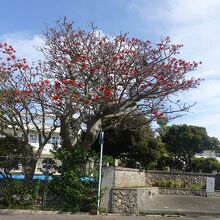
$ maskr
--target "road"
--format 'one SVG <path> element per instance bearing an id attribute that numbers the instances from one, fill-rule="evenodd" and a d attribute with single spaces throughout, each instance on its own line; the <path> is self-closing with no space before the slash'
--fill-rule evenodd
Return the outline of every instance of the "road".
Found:
<path id="1" fill-rule="evenodd" d="M 197 217 L 167 217 L 161 216 L 163 217 L 155 216 L 119 216 L 115 215 L 107 216 L 98 216 L 92 215 L 94 216 L 86 215 L 80 215 L 60 214 L 0 214 L 0 220 L 220 220 L 220 217 L 216 218 L 216 217 L 207 216 Z"/>

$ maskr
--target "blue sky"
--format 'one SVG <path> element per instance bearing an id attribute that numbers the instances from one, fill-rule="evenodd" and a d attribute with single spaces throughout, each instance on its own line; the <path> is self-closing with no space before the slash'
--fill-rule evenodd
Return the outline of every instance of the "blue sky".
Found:
<path id="1" fill-rule="evenodd" d="M 45 26 L 45 23 L 52 24 L 60 17 L 66 16 L 73 21 L 76 22 L 76 25 L 84 29 L 88 28 L 88 24 L 91 22 L 95 22 L 95 24 L 105 32 L 112 34 L 121 32 L 128 32 L 139 37 L 147 37 L 154 38 L 154 30 L 154 26 L 149 23 L 146 27 L 146 21 L 143 20 L 132 7 L 133 2 L 143 2 L 144 5 L 150 7 L 154 4 L 152 0 L 147 1 L 117 0 L 60 0 L 21 0 L 17 1 L 13 0 L 1 1 L 1 8 L 5 9 L 7 10 L 1 10 L 0 19 L 0 34 L 15 32 L 26 32 L 39 35 Z M 155 2 L 163 2 L 163 0 Z"/>
<path id="2" fill-rule="evenodd" d="M 84 29 L 88 29 L 88 23 L 93 22 L 106 34 L 116 34 L 122 32 L 128 32 L 133 37 L 137 37 L 146 40 L 151 40 L 155 42 L 162 36 L 170 36 L 173 41 L 184 45 L 181 56 L 188 60 L 192 60 L 203 61 L 203 64 L 199 70 L 193 73 L 194 76 L 206 78 L 198 89 L 190 91 L 180 96 L 188 103 L 192 103 L 197 102 L 197 105 L 181 118 L 174 121 L 171 123 L 184 123 L 206 127 L 209 135 L 220 138 L 220 45 L 219 41 L 220 31 L 220 0 L 79 0 L 18 0 L 8 0 L 6 1 L 1 1 L 0 26 L 0 40 L 6 40 L 13 44 L 16 48 L 19 55 L 34 60 L 42 58 L 40 54 L 33 48 L 33 45 L 37 46 L 42 43 L 40 36 L 46 25 L 53 26 L 59 17 L 67 16 L 71 20 L 75 22 L 77 27 Z"/>

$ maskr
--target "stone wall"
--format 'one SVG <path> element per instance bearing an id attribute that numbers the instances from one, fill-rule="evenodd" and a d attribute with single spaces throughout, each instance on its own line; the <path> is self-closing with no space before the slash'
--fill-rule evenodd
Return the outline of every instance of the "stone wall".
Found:
<path id="1" fill-rule="evenodd" d="M 138 214 L 139 210 L 143 209 L 149 200 L 153 198 L 155 196 L 159 194 L 158 188 L 154 187 L 150 188 L 116 188 L 112 189 L 112 207 L 111 212 L 115 213 L 124 214 Z"/>
<path id="2" fill-rule="evenodd" d="M 213 177 L 217 179 L 217 174 L 192 173 L 188 172 L 182 172 L 154 171 L 144 171 L 142 170 L 129 168 L 115 167 L 114 174 L 114 182 L 113 187 L 139 187 L 154 186 L 156 181 L 161 180 L 173 180 L 181 182 L 185 182 L 189 183 L 198 184 L 203 188 L 205 187 L 206 183 L 207 177 Z"/>
<path id="3" fill-rule="evenodd" d="M 116 167 L 115 171 L 114 182 L 114 187 L 137 187 L 146 186 L 146 176 L 144 171 L 141 171 L 137 169 L 128 168 Z"/>
<path id="4" fill-rule="evenodd" d="M 201 188 L 204 188 L 206 184 L 207 178 L 208 177 L 215 177 L 215 174 L 208 174 L 198 173 L 180 172 L 176 172 L 158 171 L 147 171 L 146 174 L 146 185 L 151 186 L 153 186 L 157 180 L 172 180 L 181 182 L 185 182 L 195 184 L 197 184 L 201 186 Z"/>
<path id="5" fill-rule="evenodd" d="M 126 189 L 114 188 L 116 189 L 112 189 L 112 208 L 111 212 L 115 213 L 124 214 L 138 214 L 137 199 L 137 189 Z"/>
<path id="6" fill-rule="evenodd" d="M 206 196 L 204 190 L 177 189 L 165 189 L 156 190 L 152 191 L 153 187 L 149 192 L 149 187 L 154 186 L 155 182 L 159 180 L 173 180 L 181 182 L 185 182 L 193 184 L 199 184 L 203 188 L 205 188 L 207 177 L 211 177 L 215 178 L 215 182 L 220 184 L 220 175 L 218 174 L 187 173 L 181 172 L 155 171 L 145 171 L 137 169 L 126 168 L 118 167 L 109 167 L 103 170 L 103 174 L 102 187 L 104 196 L 102 197 L 101 208 L 107 212 L 123 213 L 124 214 L 132 213 L 136 213 L 139 206 L 141 210 L 142 205 L 147 203 L 146 202 L 151 198 L 158 193 L 154 191 L 157 191 L 164 194 L 187 195 L 191 195 Z M 220 195 L 220 192 L 217 194 Z"/>

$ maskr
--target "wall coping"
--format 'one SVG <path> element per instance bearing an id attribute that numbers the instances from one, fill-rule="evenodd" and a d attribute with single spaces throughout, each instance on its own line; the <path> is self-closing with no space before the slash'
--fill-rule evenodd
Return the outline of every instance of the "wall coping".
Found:
<path id="1" fill-rule="evenodd" d="M 173 190 L 177 190 L 190 191 L 188 190 L 197 191 L 205 191 L 205 189 L 197 189 L 183 188 L 179 188 L 163 187 L 114 187 L 111 189 L 116 190 L 135 190 L 142 189 L 140 190 L 144 189 L 148 190 L 149 189 L 166 189 Z M 220 192 L 220 190 L 215 190 L 216 192 Z"/>
<path id="2" fill-rule="evenodd" d="M 202 173 L 186 172 L 174 171 L 170 171 L 154 170 L 143 170 L 135 168 L 118 167 L 115 167 L 115 171 L 128 171 L 143 172 L 147 173 L 164 174 L 171 174 L 184 175 L 199 176 L 203 176 L 214 177 L 220 173 L 215 174 L 209 173 Z"/>
<path id="3" fill-rule="evenodd" d="M 140 190 L 144 189 L 148 190 L 151 189 L 159 189 L 159 187 L 114 187 L 111 189 L 116 190 L 135 190 L 142 189 Z"/>
<path id="4" fill-rule="evenodd" d="M 133 168 L 121 167 L 117 166 L 116 168 L 115 166 L 115 171 L 130 171 L 143 172 L 147 172 L 145 170 L 137 169 L 138 168 Z"/>
<path id="5" fill-rule="evenodd" d="M 186 172 L 172 171 L 168 171 L 152 170 L 148 170 L 144 172 L 148 173 L 163 174 L 169 174 L 184 175 L 199 176 L 204 176 L 215 177 L 216 175 L 217 174 L 207 173 L 202 173 Z"/>
<path id="6" fill-rule="evenodd" d="M 160 189 L 166 189 L 173 190 L 177 190 L 190 191 L 188 190 L 195 191 L 204 191 L 204 192 L 207 190 L 203 189 L 198 189 L 184 188 L 178 188 L 164 187 L 157 187 Z"/>

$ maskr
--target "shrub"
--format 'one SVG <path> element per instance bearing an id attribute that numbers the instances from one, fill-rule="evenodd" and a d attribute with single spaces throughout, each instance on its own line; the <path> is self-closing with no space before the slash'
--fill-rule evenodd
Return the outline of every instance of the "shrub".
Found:
<path id="1" fill-rule="evenodd" d="M 185 182 L 175 180 L 167 179 L 169 180 L 165 179 L 160 179 L 155 182 L 155 186 L 159 187 L 163 187 L 178 188 L 196 189 L 201 189 L 201 185 L 200 184 Z"/>
<path id="2" fill-rule="evenodd" d="M 38 181 L 34 181 L 27 186 L 24 183 L 24 181 L 21 181 L 9 179 L 6 179 L 1 181 L 1 187 L 0 202 L 0 206 L 4 208 L 25 208 L 30 207 L 30 208 L 35 206 L 39 197 L 39 193 L 43 191 L 41 190 L 40 189 L 40 182 Z"/>
<path id="3" fill-rule="evenodd" d="M 87 173 L 85 168 L 87 163 L 92 157 L 95 161 L 97 158 L 93 152 L 85 151 L 80 147 L 78 145 L 74 150 L 70 151 L 63 149 L 58 149 L 56 153 L 54 153 L 55 157 L 61 161 L 61 166 L 57 167 L 58 171 L 60 172 L 60 176 L 54 176 L 54 178 L 51 182 L 48 189 L 48 196 L 47 207 L 57 208 L 63 211 L 69 211 L 74 212 L 83 211 L 90 212 L 96 210 L 97 198 L 97 192 L 98 186 L 97 181 L 97 174 L 95 171 L 93 174 L 93 180 L 95 181 L 89 182 L 81 181 L 81 177 L 85 177 L 90 175 L 90 173 Z"/>

